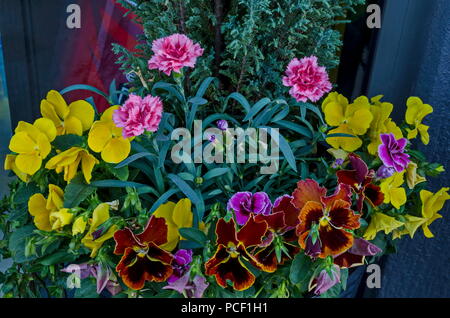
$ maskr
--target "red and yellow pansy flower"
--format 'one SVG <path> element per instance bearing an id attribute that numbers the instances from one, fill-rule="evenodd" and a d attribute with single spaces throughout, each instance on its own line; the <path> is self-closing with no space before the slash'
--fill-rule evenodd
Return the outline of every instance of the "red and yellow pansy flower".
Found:
<path id="1" fill-rule="evenodd" d="M 208 260 L 205 265 L 206 275 L 215 276 L 217 284 L 224 288 L 227 288 L 227 280 L 230 280 L 234 289 L 240 291 L 245 290 L 251 287 L 255 281 L 255 277 L 248 269 L 244 263 L 244 259 L 257 268 L 262 269 L 264 266 L 252 255 L 246 249 L 262 244 L 263 238 L 267 231 L 268 226 L 267 222 L 256 222 L 252 214 L 245 225 L 236 233 L 235 222 L 232 218 L 227 223 L 223 218 L 219 220 L 216 226 L 217 243 L 218 247 L 216 252 L 213 257 Z"/>
<path id="2" fill-rule="evenodd" d="M 290 242 L 296 241 L 298 239 L 295 232 L 295 228 L 299 221 L 298 216 L 300 211 L 291 203 L 292 197 L 289 195 L 284 195 L 276 200 L 272 209 L 272 213 L 268 215 L 259 214 L 254 218 L 258 222 L 266 221 L 268 225 L 269 233 L 263 243 L 264 248 L 255 254 L 255 258 L 264 266 L 263 270 L 271 273 L 276 271 L 278 266 L 290 259 L 299 252 L 299 248 Z"/>
<path id="3" fill-rule="evenodd" d="M 349 185 L 339 184 L 334 195 L 326 196 L 326 189 L 322 187 L 314 180 L 308 179 L 303 181 L 298 181 L 297 188 L 293 193 L 293 198 L 291 202 L 300 210 L 299 218 L 300 222 L 297 226 L 296 231 L 299 238 L 299 243 L 308 255 L 312 255 L 306 250 L 312 248 L 317 249 L 316 257 L 324 258 L 341 254 L 353 246 L 353 237 L 352 230 L 359 228 L 360 224 L 359 221 L 360 215 L 356 215 L 351 209 L 351 202 L 350 198 L 351 192 Z M 314 243 L 313 237 L 317 238 Z"/>
<path id="4" fill-rule="evenodd" d="M 338 182 L 344 184 L 349 185 L 358 196 L 357 209 L 361 213 L 364 200 L 368 201 L 373 206 L 378 206 L 384 202 L 384 195 L 381 191 L 380 187 L 372 183 L 375 173 L 373 170 L 369 170 L 366 163 L 358 156 L 352 153 L 348 157 L 351 164 L 352 170 L 342 170 L 335 172 L 338 178 Z"/>
<path id="5" fill-rule="evenodd" d="M 162 282 L 167 280 L 173 274 L 173 269 L 171 265 L 173 257 L 170 253 L 159 247 L 167 242 L 167 234 L 168 230 L 164 218 L 161 218 L 152 216 L 143 232 L 136 235 L 128 228 L 123 229 L 115 232 L 114 237 L 116 244 L 114 254 L 119 255 L 123 255 L 120 261 L 116 267 L 116 270 L 124 282 L 130 289 L 139 290 L 143 288 L 146 281 Z"/>

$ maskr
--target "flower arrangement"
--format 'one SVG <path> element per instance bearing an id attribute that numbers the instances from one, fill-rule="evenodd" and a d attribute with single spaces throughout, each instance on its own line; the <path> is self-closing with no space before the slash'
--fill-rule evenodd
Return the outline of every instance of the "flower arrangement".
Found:
<path id="1" fill-rule="evenodd" d="M 87 86 L 82 86 L 106 98 L 111 106 L 100 114 L 92 100 L 76 101 L 68 105 L 63 94 L 80 87 L 70 87 L 60 92 L 50 91 L 41 104 L 41 117 L 33 123 L 20 122 L 14 132 L 3 167 L 19 177 L 10 184 L 11 193 L 1 203 L 0 225 L 5 236 L 0 251 L 3 258 L 11 257 L 15 264 L 0 276 L 3 293 L 8 296 L 28 295 L 34 297 L 96 297 L 100 296 L 131 297 L 338 297 L 345 288 L 352 268 L 377 261 L 379 257 L 394 250 L 396 240 L 406 235 L 413 237 L 420 227 L 425 237 L 434 237 L 429 226 L 441 216 L 439 212 L 450 197 L 447 187 L 435 193 L 426 190 L 427 178 L 436 176 L 444 170 L 441 165 L 427 162 L 424 155 L 414 148 L 413 141 L 419 136 L 424 145 L 429 142 L 428 128 L 422 120 L 434 110 L 417 97 L 408 98 L 405 122 L 398 125 L 390 117 L 394 105 L 382 100 L 382 96 L 357 98 L 352 102 L 333 90 L 326 70 L 315 55 L 286 61 L 286 76 L 278 78 L 281 84 L 290 87 L 291 98 L 263 98 L 253 103 L 237 92 L 222 96 L 217 79 L 209 76 L 193 84 L 186 70 L 195 68 L 205 50 L 185 34 L 174 34 L 154 41 L 147 67 L 165 80 L 156 82 L 143 81 L 140 89 L 112 88 L 109 95 Z M 199 134 L 180 142 L 181 132 L 201 129 Z M 249 133 L 240 140 L 239 130 Z M 263 170 L 270 163 L 273 169 Z"/>

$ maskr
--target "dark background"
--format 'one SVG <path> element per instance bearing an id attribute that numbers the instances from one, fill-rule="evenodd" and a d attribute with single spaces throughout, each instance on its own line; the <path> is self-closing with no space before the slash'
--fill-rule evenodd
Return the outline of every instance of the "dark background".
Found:
<path id="1" fill-rule="evenodd" d="M 134 47 L 136 35 L 141 29 L 128 18 L 123 18 L 124 11 L 112 0 L 0 0 L 0 34 L 2 39 L 12 127 L 20 120 L 31 121 L 38 117 L 40 101 L 50 89 L 60 90 L 69 85 L 82 83 L 95 86 L 107 92 L 111 80 L 125 81 L 115 65 L 110 43 L 119 43 L 129 48 Z M 383 17 L 381 30 L 367 29 L 365 13 L 354 16 L 354 22 L 346 27 L 338 77 L 338 91 L 347 96 L 356 97 L 362 94 L 370 96 L 385 94 L 385 100 L 395 104 L 394 118 L 399 122 L 403 119 L 406 108 L 405 104 L 408 96 L 418 96 L 434 107 L 434 113 L 428 116 L 426 122 L 430 127 L 431 143 L 427 146 L 417 144 L 426 154 L 429 161 L 439 162 L 450 170 L 449 158 L 450 70 L 450 0 L 382 0 L 372 1 L 381 5 Z M 401 240 L 398 254 L 386 257 L 382 261 L 382 288 L 378 290 L 365 290 L 365 280 L 360 286 L 357 296 L 372 297 L 450 297 L 449 253 L 450 239 L 450 220 L 448 204 L 442 213 L 445 217 L 434 222 L 431 228 L 436 237 L 432 239 L 426 239 L 419 230 L 413 240 L 406 238 Z M 80 4 L 82 12 L 82 29 L 70 30 L 65 26 L 67 16 L 66 7 L 72 3 Z M 435 191 L 449 184 L 449 171 L 431 181 L 431 190 Z M 2 144 L 9 139 L 10 134 L 4 128 L 0 133 Z M 10 120 L 2 112 L 0 120 Z M 85 98 L 89 96 L 73 96 L 68 97 Z M 7 180 L 2 176 L 3 186 Z"/>

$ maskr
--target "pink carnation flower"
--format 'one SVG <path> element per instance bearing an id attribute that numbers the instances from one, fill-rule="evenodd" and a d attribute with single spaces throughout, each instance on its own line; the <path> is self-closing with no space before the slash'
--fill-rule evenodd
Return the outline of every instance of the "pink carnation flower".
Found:
<path id="1" fill-rule="evenodd" d="M 286 76 L 283 77 L 283 85 L 291 88 L 289 92 L 291 96 L 295 98 L 299 102 L 307 102 L 309 98 L 313 102 L 318 101 L 323 95 L 332 90 L 332 84 L 330 83 L 326 68 L 318 65 L 316 56 L 302 58 L 301 60 L 294 58 L 289 64 L 286 71 Z"/>
<path id="2" fill-rule="evenodd" d="M 149 95 L 144 98 L 130 93 L 129 97 L 122 107 L 116 110 L 113 115 L 113 119 L 116 126 L 123 128 L 122 133 L 124 138 L 127 138 L 140 135 L 147 131 L 153 132 L 157 131 L 160 122 L 162 117 L 163 105 L 160 98 Z"/>
<path id="3" fill-rule="evenodd" d="M 189 67 L 194 68 L 197 58 L 202 55 L 204 51 L 199 44 L 194 44 L 194 42 L 186 36 L 182 34 L 173 34 L 173 35 L 155 40 L 152 45 L 152 51 L 156 54 L 149 60 L 148 65 L 149 69 L 157 69 L 163 72 L 170 77 L 172 71 L 179 73 L 183 67 Z"/>

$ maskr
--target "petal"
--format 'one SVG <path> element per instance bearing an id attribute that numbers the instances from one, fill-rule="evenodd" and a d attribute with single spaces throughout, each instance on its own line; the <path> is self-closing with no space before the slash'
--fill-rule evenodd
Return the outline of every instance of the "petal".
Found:
<path id="1" fill-rule="evenodd" d="M 237 238 L 239 242 L 243 243 L 244 246 L 247 247 L 258 245 L 262 243 L 262 239 L 266 233 L 268 226 L 267 222 L 256 222 L 253 215 L 251 216 L 245 225 L 241 228 L 237 234 Z"/>
<path id="2" fill-rule="evenodd" d="M 325 115 L 325 120 L 329 126 L 339 126 L 345 119 L 344 114 L 346 106 L 336 102 L 330 102 L 325 106 L 323 110 Z"/>
<path id="3" fill-rule="evenodd" d="M 205 271 L 206 275 L 215 275 L 217 272 L 217 268 L 220 264 L 228 261 L 230 257 L 229 252 L 228 254 L 227 249 L 224 245 L 220 244 L 219 244 L 215 253 L 205 264 Z"/>
<path id="4" fill-rule="evenodd" d="M 37 228 L 44 231 L 51 231 L 50 218 L 49 219 L 50 211 L 46 209 L 46 204 L 47 200 L 45 198 L 42 194 L 38 193 L 31 196 L 28 202 L 28 208 L 29 212 L 34 218 L 34 222 Z"/>
<path id="5" fill-rule="evenodd" d="M 156 245 L 154 243 L 150 243 L 148 247 L 147 256 L 150 260 L 154 261 L 158 261 L 163 263 L 169 265 L 171 264 L 173 260 L 173 256 L 168 252 L 160 248 Z"/>
<path id="6" fill-rule="evenodd" d="M 254 218 L 256 222 L 260 222 L 263 223 L 264 221 L 268 224 L 268 228 L 273 229 L 271 230 L 278 231 L 284 229 L 286 226 L 285 221 L 285 217 L 284 212 L 277 212 L 269 215 L 258 214 Z M 295 225 L 298 224 L 298 214 L 296 220 L 297 221 Z"/>
<path id="7" fill-rule="evenodd" d="M 115 245 L 114 254 L 119 255 L 123 254 L 124 253 L 126 248 L 132 247 L 140 244 L 138 242 L 133 232 L 128 228 L 124 228 L 126 229 L 119 230 L 114 233 L 114 239 L 116 244 Z"/>
<path id="8" fill-rule="evenodd" d="M 306 179 L 298 182 L 297 187 L 292 194 L 293 198 L 291 202 L 297 209 L 301 210 L 308 201 L 312 201 L 320 203 L 322 197 L 326 195 L 326 188 L 320 187 L 318 183 L 314 180 L 310 179 Z"/>
<path id="9" fill-rule="evenodd" d="M 49 210 L 59 210 L 63 208 L 64 202 L 64 194 L 63 190 L 59 187 L 55 185 L 51 184 L 49 184 L 49 195 L 48 195 L 46 208 Z"/>
<path id="10" fill-rule="evenodd" d="M 91 149 L 95 152 L 101 152 L 105 147 L 112 137 L 111 129 L 109 123 L 95 122 L 92 127 L 89 133 L 88 138 L 88 144 L 90 148 Z"/>
<path id="11" fill-rule="evenodd" d="M 406 196 L 406 192 L 404 188 L 395 188 L 390 191 L 391 200 L 391 204 L 397 209 L 400 209 L 401 206 L 405 204 L 407 199 Z"/>
<path id="12" fill-rule="evenodd" d="M 363 193 L 365 197 L 369 202 L 372 206 L 378 206 L 382 204 L 384 200 L 384 195 L 381 191 L 380 187 L 375 185 L 371 183 L 370 183 L 365 186 Z"/>
<path id="13" fill-rule="evenodd" d="M 92 176 L 92 171 L 95 165 L 99 163 L 99 161 L 93 156 L 86 151 L 83 151 L 82 154 L 81 160 L 82 172 L 87 183 L 89 184 L 91 180 Z"/>
<path id="14" fill-rule="evenodd" d="M 127 158 L 128 154 L 130 153 L 131 147 L 130 141 L 121 137 L 111 138 L 102 151 L 101 154 L 102 159 L 106 162 L 111 163 L 118 163 L 122 161 Z"/>
<path id="15" fill-rule="evenodd" d="M 177 225 L 172 221 L 173 216 L 173 212 L 176 204 L 172 202 L 167 202 L 167 203 L 160 205 L 157 209 L 152 215 L 156 217 L 164 218 L 168 229 L 167 238 L 167 243 L 163 244 L 161 247 L 166 250 L 171 251 L 175 248 L 179 241 L 180 237 Z"/>
<path id="16" fill-rule="evenodd" d="M 114 106 L 112 106 L 105 110 L 102 115 L 100 121 L 105 122 L 112 122 L 113 120 L 113 114 L 115 111 L 116 110 L 120 108 L 122 106 L 116 105 Z"/>
<path id="17" fill-rule="evenodd" d="M 300 222 L 296 229 L 297 234 L 300 234 L 311 229 L 313 223 L 319 224 L 320 220 L 324 215 L 323 208 L 322 204 L 318 202 L 312 201 L 308 201 L 304 206 L 301 211 L 299 217 Z"/>
<path id="18" fill-rule="evenodd" d="M 417 128 L 420 134 L 422 143 L 426 145 L 428 145 L 430 140 L 428 130 L 429 128 L 430 127 L 422 124 L 417 127 L 419 128 Z"/>
<path id="19" fill-rule="evenodd" d="M 353 116 L 349 119 L 347 123 L 349 128 L 357 135 L 361 135 L 365 134 L 370 126 L 371 121 L 373 120 L 373 116 L 369 109 L 360 109 L 355 112 Z"/>
<path id="20" fill-rule="evenodd" d="M 185 198 L 186 199 L 181 199 L 176 205 L 173 211 L 173 215 L 172 218 L 174 222 L 178 228 L 188 228 L 192 227 L 193 219 L 193 215 L 191 207 L 192 205 L 191 201 L 189 199 Z"/>
<path id="21" fill-rule="evenodd" d="M 226 281 L 229 280 L 231 281 L 234 289 L 238 291 L 246 290 L 252 286 L 255 281 L 255 277 L 246 267 L 242 262 L 239 257 L 235 258 L 229 258 L 227 262 L 222 263 L 217 266 L 217 271 L 215 275 L 217 283 L 221 286 L 225 288 L 227 285 Z"/>
<path id="22" fill-rule="evenodd" d="M 82 136 L 83 131 L 82 122 L 76 117 L 72 116 L 68 116 L 64 121 L 64 126 L 66 135 L 67 134 L 74 134 L 80 136 Z"/>
<path id="23" fill-rule="evenodd" d="M 333 204 L 329 213 L 330 222 L 333 226 L 337 228 L 352 229 L 356 229 L 360 227 L 359 218 L 360 220 L 360 215 L 355 215 L 353 211 L 350 208 L 351 204 L 345 201 L 341 200 L 336 200 Z"/>
<path id="24" fill-rule="evenodd" d="M 46 99 L 54 108 L 59 118 L 63 118 L 67 115 L 68 111 L 68 109 L 67 104 L 62 96 L 59 92 L 55 90 L 52 90 L 48 92 Z"/>
<path id="25" fill-rule="evenodd" d="M 107 220 L 108 220 L 110 216 L 109 211 L 110 206 L 106 203 L 101 203 L 94 209 L 93 214 L 92 220 L 90 228 L 90 232 L 96 229 Z"/>
<path id="26" fill-rule="evenodd" d="M 324 197 L 321 200 L 325 207 L 329 209 L 333 207 L 334 203 L 337 201 L 341 201 L 341 200 L 351 204 L 351 196 L 352 194 L 350 186 L 349 186 L 345 184 L 341 184 L 339 183 L 336 189 L 334 194 L 330 196 Z"/>
<path id="27" fill-rule="evenodd" d="M 44 118 L 40 118 L 35 121 L 33 125 L 46 135 L 49 142 L 52 142 L 56 137 L 57 133 L 56 128 L 54 124 L 51 120 Z"/>
<path id="28" fill-rule="evenodd" d="M 354 137 L 327 137 L 326 142 L 336 149 L 342 148 L 344 150 L 348 152 L 352 152 L 356 150 L 361 147 L 362 141 L 360 138 L 356 137 L 352 130 L 344 123 L 337 128 L 329 131 L 328 133 L 329 135 L 334 134 L 341 134 L 339 133 L 351 135 Z"/>
<path id="29" fill-rule="evenodd" d="M 85 230 L 87 225 L 87 221 L 83 218 L 85 217 L 79 216 L 74 222 L 72 228 L 72 235 L 75 236 L 75 235 L 84 233 Z"/>
<path id="30" fill-rule="evenodd" d="M 364 265 L 365 256 L 357 255 L 348 252 L 348 251 L 339 255 L 334 258 L 334 264 L 335 264 L 342 268 L 350 268 L 359 266 Z"/>
<path id="31" fill-rule="evenodd" d="M 91 128 L 92 125 L 94 120 L 95 112 L 91 104 L 86 101 L 82 100 L 79 100 L 74 102 L 70 104 L 69 109 L 69 117 L 74 117 L 78 119 L 81 123 L 82 125 L 82 130 L 83 132 Z"/>
<path id="32" fill-rule="evenodd" d="M 270 273 L 271 273 L 275 272 L 278 266 L 278 264 L 275 252 L 274 247 L 273 245 L 269 245 L 269 246 L 263 249 L 256 254 L 255 257 L 256 260 L 263 265 L 263 271 Z"/>
<path id="33" fill-rule="evenodd" d="M 40 106 L 41 115 L 45 118 L 51 120 L 54 124 L 56 128 L 60 127 L 62 122 L 61 117 L 59 117 L 53 105 L 46 100 L 42 100 Z"/>
<path id="34" fill-rule="evenodd" d="M 12 151 L 19 154 L 26 153 L 30 153 L 34 151 L 37 146 L 36 142 L 32 139 L 30 137 L 27 132 L 21 131 L 14 134 L 10 141 L 9 148 Z"/>
<path id="35" fill-rule="evenodd" d="M 55 230 L 61 229 L 65 226 L 71 223 L 73 218 L 73 214 L 69 212 L 69 209 L 65 208 L 58 211 L 50 213 L 50 222 L 52 225 L 52 229 Z"/>
<path id="36" fill-rule="evenodd" d="M 163 244 L 167 242 L 167 231 L 168 233 L 166 222 L 164 218 L 152 216 L 149 220 L 143 232 L 135 236 L 139 242 L 144 243 L 148 243 L 152 242 L 158 246 Z"/>
<path id="37" fill-rule="evenodd" d="M 23 172 L 29 175 L 34 175 L 40 168 L 42 164 L 42 160 L 41 157 L 36 154 L 31 153 L 33 154 L 19 154 L 16 158 L 15 163 L 18 169 Z"/>
<path id="38" fill-rule="evenodd" d="M 340 230 L 336 229 L 331 226 L 327 225 L 328 226 L 321 226 L 319 229 L 319 234 L 322 245 L 322 252 L 320 255 L 321 258 L 331 255 L 338 255 L 344 252 L 350 248 L 353 244 L 353 235 L 345 230 Z"/>
<path id="39" fill-rule="evenodd" d="M 216 231 L 215 229 L 217 239 L 216 240 L 217 244 L 221 244 L 227 247 L 229 243 L 233 243 L 235 245 L 239 244 L 236 235 L 235 223 L 233 219 L 232 218 L 227 222 L 222 218 L 220 219 L 219 219 L 216 226 Z"/>
<path id="40" fill-rule="evenodd" d="M 39 152 L 42 159 L 44 159 L 47 157 L 51 150 L 51 145 L 47 137 L 44 133 L 39 133 L 39 135 L 37 137 L 37 143 L 39 148 Z"/>
<path id="41" fill-rule="evenodd" d="M 279 212 L 283 212 L 282 213 L 284 217 L 284 222 L 286 226 L 295 227 L 299 222 L 298 218 L 300 210 L 293 205 L 291 201 L 292 201 L 293 197 L 288 195 L 284 195 L 276 200 L 275 201 L 272 211 L 272 214 L 275 215 Z M 281 221 L 279 220 L 275 223 L 272 221 L 267 221 L 269 225 L 272 229 L 281 229 Z"/>

